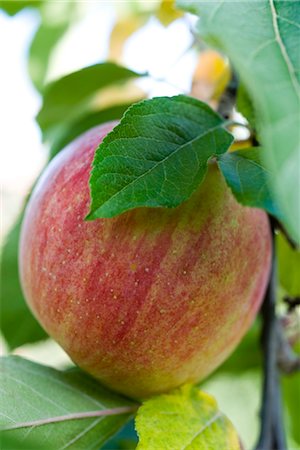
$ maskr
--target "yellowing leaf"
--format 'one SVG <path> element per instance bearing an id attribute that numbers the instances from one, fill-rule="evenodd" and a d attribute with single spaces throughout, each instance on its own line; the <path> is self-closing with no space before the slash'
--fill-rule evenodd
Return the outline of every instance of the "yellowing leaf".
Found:
<path id="1" fill-rule="evenodd" d="M 228 60 L 221 56 L 221 54 L 213 50 L 206 50 L 201 53 L 193 76 L 192 91 L 193 96 L 203 101 L 207 102 L 212 101 L 216 102 L 222 94 L 230 80 L 231 72 Z"/>
<path id="2" fill-rule="evenodd" d="M 174 7 L 175 1 L 173 0 L 162 0 L 158 11 L 157 16 L 161 23 L 165 26 L 167 26 L 174 21 L 179 18 L 183 16 L 183 13 Z"/>
<path id="3" fill-rule="evenodd" d="M 164 394 L 150 399 L 143 404 L 138 411 L 136 419 L 136 429 L 140 440 L 136 450 L 197 450 L 201 449 L 210 450 L 240 450 L 241 448 L 238 436 L 231 422 L 219 411 L 215 399 L 211 396 L 190 385 L 186 385 L 168 394 Z"/>
<path id="4" fill-rule="evenodd" d="M 134 103 L 141 100 L 141 99 L 145 98 L 145 92 L 134 83 L 129 81 L 124 85 L 119 85 L 110 86 L 99 92 L 95 96 L 91 104 L 91 109 L 96 110 L 100 108 L 104 108 L 109 107 L 123 103 Z"/>
<path id="5" fill-rule="evenodd" d="M 248 149 L 253 146 L 252 140 L 249 138 L 250 139 L 242 140 L 238 140 L 233 142 L 228 151 L 231 152 L 233 152 L 239 150 Z"/>
<path id="6" fill-rule="evenodd" d="M 116 23 L 112 31 L 110 36 L 109 55 L 108 59 L 113 61 L 120 62 L 122 61 L 122 57 L 124 45 L 127 39 L 139 28 L 145 23 L 147 16 L 140 14 L 139 15 L 129 16 L 118 21 Z"/>

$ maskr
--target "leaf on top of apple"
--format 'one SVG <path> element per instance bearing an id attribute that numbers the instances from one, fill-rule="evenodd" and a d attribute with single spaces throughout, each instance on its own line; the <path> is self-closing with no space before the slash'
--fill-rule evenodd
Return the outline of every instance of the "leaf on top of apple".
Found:
<path id="1" fill-rule="evenodd" d="M 88 220 L 103 217 L 112 217 L 133 208 L 144 206 L 151 207 L 175 207 L 187 199 L 204 179 L 207 169 L 207 162 L 211 157 L 226 152 L 234 138 L 224 127 L 226 122 L 207 105 L 193 98 L 182 95 L 172 97 L 159 97 L 137 103 L 128 109 L 121 121 L 106 137 L 96 151 L 90 182 L 92 201 Z"/>
<path id="2" fill-rule="evenodd" d="M 269 180 L 268 178 L 269 172 L 261 161 L 261 155 L 264 150 L 258 147 L 254 147 L 228 153 L 218 156 L 218 163 L 227 183 L 238 201 L 242 204 L 246 206 L 261 208 L 265 210 L 270 214 L 277 217 L 278 219 L 282 219 L 282 216 L 277 205 L 273 199 L 268 184 Z"/>
<path id="3" fill-rule="evenodd" d="M 170 393 L 158 396 L 146 401 L 139 409 L 136 418 L 136 429 L 140 439 L 136 450 L 153 450 L 157 449 L 172 450 L 190 450 L 202 448 L 224 450 L 241 450 L 240 440 L 237 433 L 232 424 L 226 416 L 219 411 L 218 406 L 214 398 L 206 393 L 191 385 L 186 385 Z"/>
<path id="4" fill-rule="evenodd" d="M 123 425 L 136 410 L 137 406 L 131 401 L 107 390 L 94 380 L 77 368 L 63 372 L 16 357 L 12 356 L 1 358 L 1 390 L 0 403 L 2 414 L 0 421 L 0 428 L 5 439 L 12 442 L 21 442 L 22 448 L 28 448 L 29 444 L 31 449 L 77 449 L 98 448 Z"/>

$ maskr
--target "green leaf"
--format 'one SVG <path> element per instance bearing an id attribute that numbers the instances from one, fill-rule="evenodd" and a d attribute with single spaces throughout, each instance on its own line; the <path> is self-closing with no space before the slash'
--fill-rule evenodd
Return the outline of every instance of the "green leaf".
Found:
<path id="1" fill-rule="evenodd" d="M 290 375 L 283 378 L 282 383 L 284 404 L 285 408 L 285 412 L 286 426 L 289 431 L 291 436 L 297 445 L 298 450 L 300 447 L 300 439 L 299 416 L 300 392 L 300 373 L 295 373 Z M 289 447 L 292 449 L 295 447 Z"/>
<path id="2" fill-rule="evenodd" d="M 45 442 L 40 442 L 35 440 L 30 437 L 26 439 L 26 442 L 23 442 L 23 440 L 11 435 L 8 433 L 2 431 L 2 433 L 0 430 L 0 436 L 1 450 L 47 450 L 47 443 Z"/>
<path id="3" fill-rule="evenodd" d="M 243 445 L 244 450 L 254 449 L 259 432 L 259 413 L 261 405 L 261 393 L 262 375 L 261 367 L 258 367 L 254 370 L 247 370 L 234 373 L 218 372 L 214 373 L 208 380 L 204 380 L 199 387 L 210 395 L 218 399 L 218 403 L 219 407 L 224 414 L 232 420 Z"/>
<path id="4" fill-rule="evenodd" d="M 85 131 L 95 126 L 106 122 L 120 119 L 124 113 L 131 105 L 131 104 L 125 104 L 117 105 L 101 110 L 94 112 L 89 113 L 84 116 L 73 123 L 64 127 L 60 133 L 54 138 L 54 142 L 51 148 L 50 154 L 50 158 L 52 158 L 62 149 L 70 142 Z"/>
<path id="5" fill-rule="evenodd" d="M 199 449 L 216 450 L 236 450 L 240 449 L 239 438 L 232 424 L 218 409 L 217 404 L 213 397 L 201 391 L 198 388 L 186 385 L 170 393 L 155 397 L 145 402 L 138 411 L 136 418 L 136 427 L 140 440 L 136 450 L 194 450 Z"/>
<path id="6" fill-rule="evenodd" d="M 265 210 L 269 213 L 279 218 L 281 217 L 278 207 L 274 202 L 271 196 L 268 185 L 268 172 L 261 161 L 262 149 L 257 147 L 251 148 L 224 154 L 218 157 L 218 163 L 227 183 L 238 201 L 246 206 L 261 208 Z"/>
<path id="7" fill-rule="evenodd" d="M 21 224 L 23 217 L 22 213 L 17 222 L 9 234 L 4 245 L 2 252 L 1 285 L 1 300 L 0 305 L 1 331 L 9 347 L 13 349 L 23 344 L 38 341 L 45 338 L 47 336 L 45 332 L 40 326 L 31 313 L 25 301 L 20 284 L 18 270 L 18 247 Z"/>
<path id="8" fill-rule="evenodd" d="M 82 114 L 84 107 L 88 104 L 95 93 L 106 86 L 125 81 L 137 77 L 145 75 L 146 74 L 139 74 L 128 69 L 117 65 L 113 63 L 107 62 L 90 66 L 65 76 L 53 82 L 46 88 L 43 100 L 43 105 L 37 117 L 37 121 L 44 132 L 55 125 L 68 121 Z"/>
<path id="9" fill-rule="evenodd" d="M 78 450 L 99 447 L 125 423 L 136 408 L 135 404 L 128 400 L 105 389 L 101 385 L 78 369 L 63 372 L 39 365 L 18 357 L 7 357 L 1 359 L 1 409 L 2 413 L 1 426 L 5 434 L 14 439 L 22 440 L 25 445 L 28 437 L 38 443 L 47 443 L 47 449 L 61 449 L 65 448 Z"/>
<path id="10" fill-rule="evenodd" d="M 246 118 L 251 127 L 255 130 L 256 128 L 256 120 L 255 116 L 256 116 L 253 104 L 245 87 L 243 84 L 240 84 L 238 88 L 237 97 L 237 108 L 240 113 Z"/>
<path id="11" fill-rule="evenodd" d="M 173 97 L 159 97 L 137 103 L 126 112 L 120 123 L 106 137 L 96 152 L 90 182 L 92 197 L 91 209 L 88 219 L 95 219 L 101 217 L 111 217 L 138 206 L 157 207 L 175 207 L 188 198 L 203 180 L 207 170 L 207 163 L 210 158 L 227 150 L 233 138 L 224 128 L 224 121 L 209 106 L 193 98 L 181 95 Z"/>
<path id="12" fill-rule="evenodd" d="M 201 37 L 218 46 L 231 60 L 242 82 L 248 91 L 257 113 L 257 127 L 265 150 L 263 156 L 264 160 L 272 174 L 270 182 L 274 196 L 284 215 L 284 223 L 294 240 L 300 243 L 300 181 L 299 176 L 300 156 L 299 133 L 300 101 L 300 64 L 299 51 L 300 29 L 300 1 L 262 0 L 258 2 L 253 0 L 234 2 L 227 0 L 217 0 L 213 2 L 206 2 L 179 0 L 178 4 L 200 16 L 199 31 Z"/>
<path id="13" fill-rule="evenodd" d="M 43 1 L 44 0 L 3 0 L 1 1 L 0 2 L 0 9 L 4 10 L 7 14 L 11 15 L 11 16 L 16 14 L 22 10 L 23 9 L 29 7 L 35 8 L 39 8 Z"/>
<path id="14" fill-rule="evenodd" d="M 279 279 L 281 285 L 289 295 L 293 297 L 300 296 L 300 251 L 293 249 L 287 241 L 282 234 L 276 234 L 276 247 L 278 259 L 278 263 Z"/>
<path id="15" fill-rule="evenodd" d="M 67 31 L 69 26 L 74 19 L 74 11 L 76 11 L 77 6 L 76 2 L 48 2 L 43 6 L 47 7 L 45 13 L 42 7 L 43 18 L 41 23 L 34 36 L 29 49 L 28 62 L 28 70 L 34 85 L 38 91 L 42 91 L 44 87 L 51 54 L 57 43 Z"/>

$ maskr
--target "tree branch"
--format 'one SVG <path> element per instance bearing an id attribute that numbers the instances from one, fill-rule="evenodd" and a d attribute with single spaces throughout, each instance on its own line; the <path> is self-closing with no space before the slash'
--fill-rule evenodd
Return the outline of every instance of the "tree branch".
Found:
<path id="1" fill-rule="evenodd" d="M 268 287 L 262 309 L 263 324 L 262 337 L 262 344 L 264 359 L 264 375 L 262 401 L 261 416 L 261 430 L 256 450 L 286 450 L 286 445 L 284 428 L 283 424 L 280 385 L 277 364 L 278 338 L 278 325 L 275 310 L 276 286 L 277 282 L 276 271 L 276 259 L 274 241 L 274 229 L 271 222 L 272 234 L 272 267 Z"/>
<path id="2" fill-rule="evenodd" d="M 233 72 L 231 79 L 221 97 L 217 110 L 220 115 L 225 119 L 229 119 L 231 116 L 234 107 L 236 103 L 236 99 L 238 86 L 238 80 L 237 76 L 235 72 Z"/>
<path id="3" fill-rule="evenodd" d="M 277 321 L 277 342 L 278 346 L 277 355 L 277 362 L 278 366 L 282 372 L 286 374 L 290 374 L 300 370 L 300 357 L 294 352 L 290 343 L 286 337 L 285 338 L 283 327 L 281 322 Z"/>

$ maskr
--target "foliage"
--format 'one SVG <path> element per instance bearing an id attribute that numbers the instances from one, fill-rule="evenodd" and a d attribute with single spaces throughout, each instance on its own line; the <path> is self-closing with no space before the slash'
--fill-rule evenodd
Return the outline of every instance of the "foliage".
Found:
<path id="1" fill-rule="evenodd" d="M 121 121 L 97 149 L 90 181 L 91 191 L 91 210 L 88 218 L 110 217 L 139 206 L 175 207 L 188 198 L 205 177 L 207 168 L 212 159 L 216 161 L 236 199 L 244 205 L 261 208 L 277 218 L 295 241 L 299 242 L 300 190 L 298 174 L 300 161 L 298 123 L 299 111 L 299 59 L 298 54 L 300 2 L 263 1 L 257 3 L 250 0 L 235 2 L 218 0 L 211 2 L 178 0 L 176 8 L 173 0 L 163 0 L 155 6 L 141 2 L 127 2 L 111 33 L 109 58 L 115 61 L 100 62 L 68 74 L 45 85 L 53 53 L 62 38 L 81 17 L 78 2 L 64 2 L 22 1 L 0 1 L 0 9 L 13 16 L 26 8 L 34 8 L 41 20 L 28 52 L 28 68 L 33 84 L 42 96 L 42 106 L 37 117 L 43 139 L 50 147 L 49 161 L 72 140 L 91 127 L 112 120 Z M 79 370 L 59 371 L 19 358 L 10 356 L 1 360 L 1 388 L 2 428 L 1 443 L 4 450 L 74 448 L 131 449 L 138 443 L 131 418 L 139 405 L 109 391 Z M 191 96 L 158 97 L 144 100 L 144 93 L 139 92 L 134 100 L 128 95 L 122 98 L 108 90 L 121 86 L 123 91 L 130 92 L 129 84 L 147 75 L 121 66 L 126 40 L 155 16 L 165 27 L 183 17 L 183 10 L 193 11 L 200 19 L 195 35 L 195 42 L 201 41 L 201 54 L 194 72 Z M 215 448 L 233 450 L 241 447 L 232 423 L 220 412 L 214 398 L 195 387 L 185 386 L 175 391 L 146 400 L 138 410 L 136 417 L 136 428 L 139 438 L 138 449 Z M 260 324 L 258 320 L 235 351 L 200 387 L 216 396 L 222 410 L 230 419 L 236 405 L 236 417 L 243 416 L 250 434 L 257 433 L 257 423 L 248 424 L 257 414 L 257 385 L 261 376 L 261 355 L 259 347 Z M 1 295 L 1 331 L 10 349 L 46 338 L 46 334 L 37 323 L 26 306 L 19 282 L 17 260 L 21 216 L 6 239 L 2 252 Z M 248 121 L 252 135 L 243 145 L 249 148 L 227 152 L 233 140 L 235 125 L 219 116 L 212 108 L 217 108 L 232 71 L 228 63 L 228 57 L 239 80 L 236 107 Z M 276 251 L 278 255 L 279 295 L 283 292 L 293 297 L 300 295 L 300 251 L 292 248 L 282 233 L 276 234 Z M 299 395 L 299 374 L 283 378 L 284 415 L 290 448 L 300 448 L 298 419 Z M 251 411 L 244 407 L 244 398 L 254 397 Z M 204 87 L 207 105 L 197 100 Z M 219 48 L 223 55 L 217 54 L 210 46 Z M 210 47 L 203 52 L 203 39 Z M 103 100 L 105 95 L 111 99 L 108 103 Z M 83 416 L 91 411 L 91 417 Z"/>
<path id="2" fill-rule="evenodd" d="M 299 170 L 300 152 L 298 126 L 300 111 L 300 75 L 298 54 L 300 6 L 299 2 L 264 1 L 258 2 L 246 1 L 238 2 L 226 1 L 203 2 L 179 0 L 177 5 L 202 17 L 197 30 L 200 36 L 217 46 L 230 58 L 253 102 L 257 116 L 256 123 L 265 149 L 263 159 L 273 175 L 269 181 L 276 199 L 284 215 L 284 222 L 295 240 L 300 241 L 300 229 L 299 225 L 300 207 Z"/>
<path id="3" fill-rule="evenodd" d="M 136 419 L 136 427 L 140 440 L 136 450 L 158 450 L 162 448 L 169 450 L 185 449 L 194 450 L 201 448 L 226 450 L 225 449 L 237 450 L 240 449 L 239 439 L 231 423 L 218 409 L 216 402 L 212 397 L 196 388 L 189 385 L 186 385 L 181 388 L 171 393 L 162 395 L 156 398 L 151 399 L 145 402 L 139 410 Z"/>
<path id="4" fill-rule="evenodd" d="M 10 348 L 13 349 L 23 344 L 37 341 L 46 337 L 46 334 L 34 318 L 26 305 L 20 284 L 18 270 L 18 246 L 20 233 L 21 221 L 24 215 L 21 215 L 8 236 L 2 250 L 1 295 L 0 309 L 1 325 L 1 330 Z"/>
<path id="5" fill-rule="evenodd" d="M 232 142 L 232 138 L 223 127 L 223 120 L 206 105 L 194 99 L 183 96 L 178 96 L 170 98 L 164 97 L 141 102 L 131 107 L 125 115 L 118 126 L 106 137 L 95 154 L 91 179 L 92 202 L 91 211 L 88 218 L 111 217 L 132 208 L 140 206 L 147 206 L 156 207 L 161 206 L 174 207 L 186 200 L 202 181 L 207 170 L 207 161 L 214 155 L 226 151 Z M 103 184 L 106 188 L 102 189 Z"/>
<path id="6" fill-rule="evenodd" d="M 94 94 L 105 87 L 114 83 L 118 83 L 123 82 L 131 78 L 140 76 L 137 73 L 112 63 L 108 62 L 94 65 L 80 70 L 65 76 L 51 83 L 45 91 L 43 98 L 43 105 L 36 119 L 44 133 L 62 121 L 69 121 L 81 115 L 84 108 L 88 105 Z"/>
<path id="7" fill-rule="evenodd" d="M 16 1 L 8 0 L 1 0 L 0 3 L 0 9 L 4 10 L 7 14 L 11 15 L 15 15 L 16 14 L 25 8 L 29 7 L 34 8 L 39 8 L 43 2 L 43 0 L 20 0 Z"/>
<path id="8" fill-rule="evenodd" d="M 42 92 L 44 90 L 49 67 L 52 54 L 60 40 L 61 40 L 77 17 L 78 3 L 73 1 L 69 1 L 67 2 L 42 2 L 40 8 L 41 22 L 34 36 L 30 45 L 28 57 L 28 70 L 32 81 L 36 89 Z"/>
<path id="9" fill-rule="evenodd" d="M 261 162 L 261 156 L 264 150 L 256 147 L 239 151 L 237 150 L 231 153 L 226 153 L 218 156 L 218 163 L 227 183 L 230 187 L 236 198 L 239 202 L 246 206 L 257 207 L 264 209 L 270 214 L 280 218 L 280 213 L 277 206 L 272 197 L 267 182 L 268 172 Z"/>
<path id="10" fill-rule="evenodd" d="M 99 446 L 128 420 L 128 415 L 135 410 L 135 405 L 130 401 L 107 391 L 95 381 L 77 369 L 62 372 L 39 365 L 17 357 L 6 357 L 1 360 L 1 395 L 2 415 L 1 424 L 2 432 L 10 438 L 26 444 L 28 437 L 36 449 L 42 448 L 53 449 L 63 448 L 78 449 Z M 88 419 L 84 416 L 90 412 Z"/>

